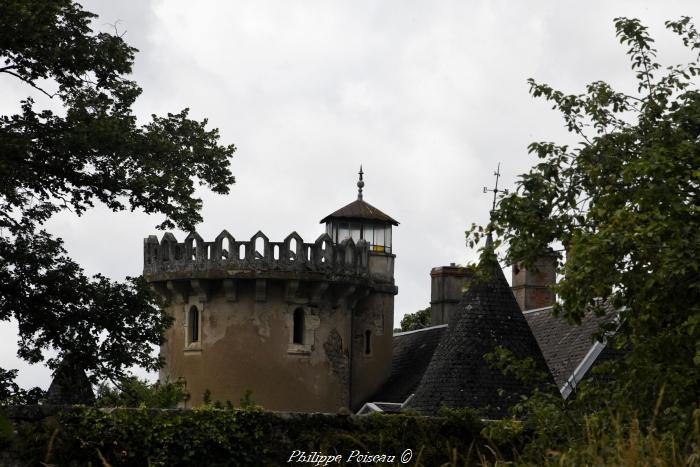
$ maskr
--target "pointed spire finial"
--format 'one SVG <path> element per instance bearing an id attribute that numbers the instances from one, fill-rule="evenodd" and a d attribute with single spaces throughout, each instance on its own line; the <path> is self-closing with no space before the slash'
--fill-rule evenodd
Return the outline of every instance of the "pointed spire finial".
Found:
<path id="1" fill-rule="evenodd" d="M 359 175 L 359 179 L 357 183 L 358 191 L 358 199 L 362 201 L 363 197 L 362 191 L 364 186 L 363 175 L 362 164 L 360 167 Z"/>

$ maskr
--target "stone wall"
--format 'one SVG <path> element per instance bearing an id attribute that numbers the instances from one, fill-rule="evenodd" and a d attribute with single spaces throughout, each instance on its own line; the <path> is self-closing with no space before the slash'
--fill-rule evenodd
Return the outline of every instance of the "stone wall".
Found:
<path id="1" fill-rule="evenodd" d="M 256 233 L 249 241 L 238 241 L 225 230 L 213 241 L 207 242 L 195 232 L 189 234 L 183 242 L 178 242 L 172 233 L 165 233 L 160 241 L 153 234 L 144 240 L 144 275 L 151 280 L 183 274 L 190 276 L 217 272 L 224 275 L 228 270 L 243 271 L 264 271 L 319 272 L 326 274 L 367 277 L 369 272 L 369 244 L 362 239 L 356 243 L 350 238 L 336 245 L 327 234 L 320 235 L 314 243 L 305 243 L 295 231 L 281 242 L 272 242 L 261 232 Z"/>

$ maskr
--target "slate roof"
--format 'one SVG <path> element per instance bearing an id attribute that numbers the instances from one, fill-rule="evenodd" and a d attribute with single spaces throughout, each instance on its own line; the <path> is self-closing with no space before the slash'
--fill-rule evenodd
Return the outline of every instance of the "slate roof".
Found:
<path id="1" fill-rule="evenodd" d="M 391 373 L 389 379 L 369 400 L 385 402 L 402 403 L 416 390 L 437 346 L 447 329 L 446 324 L 417 330 L 394 334 L 392 341 L 393 352 Z"/>
<path id="2" fill-rule="evenodd" d="M 387 222 L 396 226 L 400 223 L 373 206 L 361 199 L 356 199 L 356 200 L 341 208 L 329 215 L 323 218 L 319 223 L 325 223 L 331 219 L 365 220 L 375 220 L 383 222 Z"/>
<path id="3" fill-rule="evenodd" d="M 580 325 L 571 324 L 561 318 L 551 315 L 552 307 L 528 311 L 523 313 L 536 339 L 558 387 L 562 387 L 586 355 L 594 343 L 593 335 L 599 330 L 600 325 L 614 319 L 614 314 L 609 312 L 602 316 L 596 316 L 591 310 L 585 314 Z"/>
<path id="4" fill-rule="evenodd" d="M 77 361 L 68 356 L 64 358 L 54 372 L 52 381 L 47 392 L 47 403 L 54 405 L 90 404 L 94 402 L 95 398 L 90 382 L 86 374 Z"/>
<path id="5" fill-rule="evenodd" d="M 492 367 L 482 356 L 500 346 L 508 348 L 519 358 L 533 357 L 540 367 L 546 371 L 547 366 L 534 337 L 499 266 L 487 266 L 492 272 L 492 279 L 486 282 L 476 283 L 465 292 L 459 305 L 458 316 L 449 328 L 437 348 L 413 397 L 406 406 L 426 415 L 435 415 L 441 406 L 482 408 L 486 416 L 500 417 L 507 415 L 507 408 L 517 400 L 519 395 L 529 393 L 532 388 Z"/>

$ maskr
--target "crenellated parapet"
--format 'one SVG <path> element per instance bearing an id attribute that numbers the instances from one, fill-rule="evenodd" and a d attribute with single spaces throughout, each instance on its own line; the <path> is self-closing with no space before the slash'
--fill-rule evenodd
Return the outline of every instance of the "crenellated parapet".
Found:
<path id="1" fill-rule="evenodd" d="M 343 277 L 361 279 L 370 277 L 369 245 L 363 239 L 355 243 L 351 238 L 335 245 L 329 235 L 323 234 L 312 243 L 305 243 L 295 231 L 280 242 L 271 242 L 266 235 L 259 231 L 248 241 L 238 241 L 225 229 L 212 241 L 205 241 L 197 232 L 192 232 L 180 243 L 170 231 L 159 240 L 154 234 L 144 240 L 144 274 L 148 280 L 153 281 L 181 278 L 210 278 L 279 276 L 283 278 L 292 276 Z"/>

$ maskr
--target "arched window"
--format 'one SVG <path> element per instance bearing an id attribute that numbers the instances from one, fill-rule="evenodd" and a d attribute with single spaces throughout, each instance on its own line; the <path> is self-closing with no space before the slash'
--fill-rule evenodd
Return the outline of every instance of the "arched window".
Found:
<path id="1" fill-rule="evenodd" d="M 199 342 L 199 311 L 196 306 L 192 306 L 188 313 L 188 321 L 189 343 Z"/>
<path id="2" fill-rule="evenodd" d="M 293 320 L 293 344 L 304 344 L 304 313 L 303 309 L 299 308 L 294 311 Z"/>
<path id="3" fill-rule="evenodd" d="M 364 352 L 366 356 L 371 354 L 371 332 L 370 330 L 366 330 L 364 334 L 365 340 L 364 345 L 365 343 L 365 348 Z"/>

